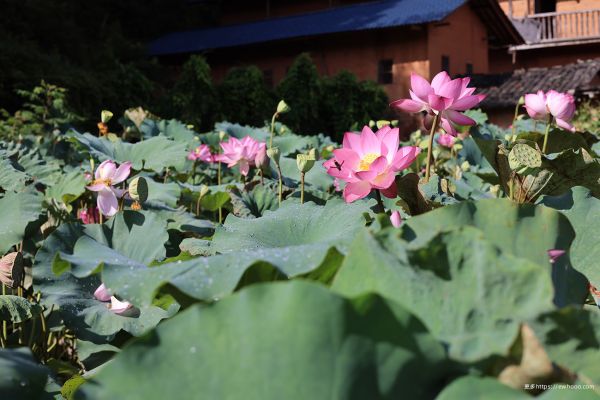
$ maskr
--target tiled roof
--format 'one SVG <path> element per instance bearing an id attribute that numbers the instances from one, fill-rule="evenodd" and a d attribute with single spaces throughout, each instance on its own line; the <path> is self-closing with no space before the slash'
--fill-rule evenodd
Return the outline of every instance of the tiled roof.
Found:
<path id="1" fill-rule="evenodd" d="M 149 45 L 150 55 L 160 55 L 199 52 L 204 50 L 239 46 L 285 39 L 335 33 L 375 29 L 440 21 L 469 0 L 384 0 L 341 7 L 315 12 L 236 25 L 169 34 L 156 40 Z"/>
<path id="2" fill-rule="evenodd" d="M 553 89 L 562 92 L 568 92 L 572 94 L 577 94 L 584 90 L 593 90 L 600 91 L 600 85 L 595 85 L 593 81 L 600 72 L 600 58 L 590 60 L 580 61 L 576 63 L 546 68 L 534 68 L 517 70 L 512 73 L 493 75 L 476 75 L 471 77 L 471 86 L 478 87 L 478 93 L 487 94 L 486 99 L 480 104 L 484 108 L 493 108 L 514 107 L 522 95 L 529 93 L 534 93 L 539 90 L 547 91 Z"/>

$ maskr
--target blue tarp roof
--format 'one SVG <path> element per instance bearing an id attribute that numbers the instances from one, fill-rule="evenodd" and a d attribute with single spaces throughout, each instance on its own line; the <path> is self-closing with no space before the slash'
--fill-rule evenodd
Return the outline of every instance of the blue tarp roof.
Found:
<path id="1" fill-rule="evenodd" d="M 385 28 L 397 26 L 435 22 L 443 19 L 468 0 L 385 0 L 342 7 L 304 14 L 258 21 L 250 23 L 183 32 L 174 33 L 161 37 L 150 44 L 148 52 L 152 55 L 162 55 L 198 52 L 205 50 L 245 45 L 285 39 L 333 33 Z"/>

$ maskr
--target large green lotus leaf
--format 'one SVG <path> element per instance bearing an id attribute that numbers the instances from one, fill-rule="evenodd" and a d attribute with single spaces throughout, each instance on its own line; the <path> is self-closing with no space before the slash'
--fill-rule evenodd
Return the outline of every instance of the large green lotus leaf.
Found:
<path id="1" fill-rule="evenodd" d="M 369 211 L 365 201 L 347 205 L 340 200 L 335 200 L 322 207 L 309 202 L 303 205 L 285 201 L 277 211 L 265 213 L 264 217 L 253 219 L 244 219 L 229 215 L 222 227 L 217 229 L 209 250 L 211 254 L 219 253 L 223 254 L 164 264 L 148 268 L 144 266 L 127 264 L 130 268 L 121 268 L 117 265 L 105 265 L 102 274 L 103 280 L 111 289 L 135 304 L 149 304 L 158 288 L 168 283 L 194 298 L 209 301 L 228 295 L 235 289 L 244 275 L 255 270 L 264 271 L 270 278 L 282 275 L 291 277 L 313 273 L 315 279 L 325 280 L 341 263 L 341 253 L 345 253 L 356 232 L 365 225 L 364 213 Z"/>
<path id="2" fill-rule="evenodd" d="M 478 361 L 493 355 L 506 355 L 518 334 L 520 323 L 552 308 L 552 285 L 548 269 L 522 258 L 504 252 L 480 230 L 472 227 L 464 227 L 439 234 L 428 241 L 415 246 L 408 245 L 400 238 L 397 230 L 393 228 L 384 229 L 376 237 L 366 231 L 356 237 L 333 283 L 333 289 L 347 296 L 354 296 L 364 293 L 374 292 L 398 301 L 422 319 L 434 335 L 448 344 L 450 356 L 461 361 Z"/>
<path id="3" fill-rule="evenodd" d="M 599 361 L 600 347 L 600 315 L 596 308 L 591 311 L 567 307 L 541 316 L 536 320 L 529 323 L 552 361 L 578 374 L 579 380 L 586 384 L 595 385 L 597 391 L 600 384 L 600 365 Z"/>
<path id="4" fill-rule="evenodd" d="M 468 225 L 476 227 L 484 232 L 486 238 L 502 249 L 502 251 L 534 262 L 541 266 L 550 267 L 547 249 L 569 249 L 574 237 L 574 231 L 566 217 L 551 208 L 527 204 L 517 204 L 506 199 L 490 199 L 473 202 L 465 202 L 440 208 L 433 211 L 407 220 L 402 227 L 402 237 L 416 244 L 422 244 L 438 233 L 456 227 Z M 581 304 L 586 297 L 587 285 L 586 278 L 569 266 L 569 257 L 560 257 L 552 266 L 552 274 L 555 287 L 555 302 L 559 305 L 574 303 Z"/>
<path id="5" fill-rule="evenodd" d="M 278 204 L 277 189 L 264 185 L 257 185 L 250 192 L 246 191 L 241 192 L 234 188 L 230 193 L 231 201 L 234 215 L 244 218 L 257 218 L 262 216 L 267 210 L 271 211 L 278 208 Z"/>
<path id="6" fill-rule="evenodd" d="M 116 315 L 108 309 L 106 304 L 95 299 L 93 293 L 101 282 L 98 274 L 90 275 L 101 262 L 106 266 L 116 264 L 121 268 L 129 268 L 156 257 L 164 256 L 164 246 L 160 245 L 166 234 L 164 226 L 160 223 L 160 231 L 153 233 L 143 229 L 141 225 L 143 214 L 132 212 L 125 212 L 130 215 L 140 214 L 117 221 L 120 214 L 103 226 L 95 225 L 66 224 L 62 225 L 46 239 L 36 255 L 33 270 L 33 286 L 42 293 L 42 301 L 48 308 L 53 304 L 67 326 L 76 332 L 79 338 L 84 339 L 88 338 L 97 342 L 108 341 L 120 330 L 124 330 L 134 335 L 140 335 L 153 327 L 162 319 L 172 315 L 177 311 L 178 305 L 172 305 L 166 310 L 148 304 L 139 308 L 139 312 L 133 312 L 126 315 Z M 55 268 L 63 273 L 58 276 L 54 273 Z M 69 259 L 70 263 L 57 257 L 57 255 Z M 85 277 L 79 278 L 70 271 Z M 119 251 L 110 248 L 109 244 Z M 150 221 L 148 227 L 153 225 Z"/>
<path id="7" fill-rule="evenodd" d="M 67 204 L 78 198 L 85 191 L 86 181 L 83 172 L 74 170 L 60 176 L 53 185 L 47 187 L 45 194 L 46 198 L 53 198 Z"/>
<path id="8" fill-rule="evenodd" d="M 586 187 L 596 196 L 600 196 L 600 160 L 591 156 L 589 152 L 582 148 L 578 150 L 566 150 L 561 153 L 548 155 L 544 162 L 543 167 L 553 174 L 552 178 L 544 189 L 544 194 L 553 195 L 561 195 L 573 186 L 582 186 Z"/>
<path id="9" fill-rule="evenodd" d="M 590 148 L 585 138 L 582 134 L 576 134 L 560 129 L 552 129 L 549 133 L 547 144 L 546 154 L 559 153 L 568 149 L 577 150 L 583 148 L 590 152 Z M 536 143 L 540 149 L 542 149 L 545 135 L 539 132 L 525 132 L 518 135 L 518 139 L 528 140 Z"/>
<path id="10" fill-rule="evenodd" d="M 119 139 L 114 141 L 104 138 L 99 138 L 88 133 L 81 134 L 74 132 L 71 134 L 72 138 L 85 147 L 94 156 L 103 161 L 109 159 L 120 163 L 128 161 L 132 163 L 133 169 L 140 170 L 144 169 L 159 172 L 163 171 L 166 167 L 173 167 L 180 170 L 185 165 L 187 153 L 185 144 L 176 142 L 163 136 L 154 137 L 134 144 L 124 142 Z"/>
<path id="11" fill-rule="evenodd" d="M 56 391 L 50 392 L 46 389 L 52 386 L 53 381 L 50 375 L 50 370 L 36 361 L 28 348 L 23 347 L 14 349 L 0 349 L 0 393 L 3 399 L 10 400 L 52 399 L 59 398 L 59 387 L 54 384 Z"/>
<path id="12" fill-rule="evenodd" d="M 11 247 L 21 241 L 24 237 L 26 227 L 31 222 L 37 220 L 42 211 L 43 196 L 31 188 L 26 191 L 17 193 L 11 192 L 5 193 L 4 197 L 0 198 L 0 255 L 8 252 Z"/>
<path id="13" fill-rule="evenodd" d="M 148 184 L 148 198 L 146 203 L 155 206 L 165 205 L 169 207 L 176 207 L 178 203 L 181 193 L 181 187 L 176 183 L 159 183 L 149 177 L 145 177 Z"/>
<path id="14" fill-rule="evenodd" d="M 327 174 L 326 170 L 323 166 L 324 159 L 316 162 L 311 170 L 305 174 L 305 185 L 314 187 L 320 190 L 327 191 L 333 186 L 333 177 Z M 285 185 L 291 187 L 300 186 L 300 175 L 295 158 L 281 157 L 280 163 Z M 271 163 L 271 168 L 272 176 L 277 180 L 277 172 L 273 163 Z"/>
<path id="15" fill-rule="evenodd" d="M 442 381 L 450 372 L 442 346 L 433 339 L 419 320 L 405 310 L 376 296 L 347 300 L 314 283 L 297 281 L 253 286 L 209 307 L 197 305 L 191 307 L 143 338 L 133 341 L 89 382 L 80 387 L 77 398 L 164 399 L 181 392 L 209 399 L 279 400 L 310 399 L 368 399 L 433 398 Z"/>
<path id="16" fill-rule="evenodd" d="M 6 152 L 4 151 L 0 151 L 0 187 L 5 191 L 11 191 L 18 192 L 24 190 L 25 184 L 30 178 L 27 174 L 15 168 L 10 161 Z"/>
<path id="17" fill-rule="evenodd" d="M 38 304 L 32 303 L 23 297 L 11 295 L 0 295 L 0 320 L 13 322 L 14 323 L 19 323 L 27 320 L 40 313 L 41 308 Z"/>
<path id="18" fill-rule="evenodd" d="M 596 286 L 600 286 L 600 267 L 597 262 L 600 258 L 600 245 L 598 245 L 597 231 L 600 224 L 600 200 L 592 196 L 591 191 L 583 187 L 574 187 L 562 195 L 554 197 L 544 196 L 539 202 L 562 212 L 569 220 L 575 230 L 576 236 L 570 249 L 570 258 L 574 268 L 581 272 Z"/>
<path id="19" fill-rule="evenodd" d="M 211 236 L 214 230 L 214 223 L 208 220 L 197 219 L 194 215 L 186 211 L 184 207 L 177 208 L 173 208 L 162 205 L 152 205 L 143 207 L 151 211 L 155 215 L 167 223 L 166 224 L 168 230 L 177 230 L 183 232 L 192 232 L 201 236 Z"/>
<path id="20" fill-rule="evenodd" d="M 495 379 L 487 377 L 466 376 L 455 380 L 443 389 L 436 399 L 437 400 L 529 400 L 533 398 L 524 391 L 514 389 L 503 384 Z M 567 389 L 553 388 L 545 391 L 535 398 L 545 400 L 591 400 L 599 398 L 592 390 L 572 390 Z M 533 388 L 531 392 L 537 392 Z"/>
<path id="21" fill-rule="evenodd" d="M 338 245 L 340 250 L 344 252 L 357 231 L 366 224 L 364 214 L 370 211 L 364 203 L 346 204 L 341 200 L 337 199 L 329 202 L 324 206 L 319 206 L 313 203 L 306 203 L 302 205 L 291 202 L 283 202 L 281 207 L 274 212 L 267 211 L 263 217 L 255 219 L 244 219 L 229 215 L 222 227 L 216 230 L 212 244 L 214 250 L 221 253 L 225 253 L 241 251 L 250 252 L 254 250 L 279 249 L 289 255 L 290 263 L 301 265 L 304 257 L 310 256 L 306 251 L 311 247 L 325 251 L 333 245 Z M 295 247 L 301 248 L 299 252 Z"/>

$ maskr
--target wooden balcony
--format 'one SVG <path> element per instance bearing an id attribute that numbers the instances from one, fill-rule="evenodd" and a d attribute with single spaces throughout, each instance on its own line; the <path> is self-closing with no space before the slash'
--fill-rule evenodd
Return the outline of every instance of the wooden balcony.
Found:
<path id="1" fill-rule="evenodd" d="M 525 40 L 526 45 L 515 46 L 514 50 L 564 45 L 600 42 L 600 9 L 577 11 L 532 14 L 524 18 L 518 19 L 513 19 L 513 22 Z"/>

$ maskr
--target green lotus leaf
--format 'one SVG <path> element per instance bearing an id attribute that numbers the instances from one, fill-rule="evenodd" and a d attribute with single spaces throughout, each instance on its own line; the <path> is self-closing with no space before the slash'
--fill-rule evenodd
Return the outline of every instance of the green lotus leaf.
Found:
<path id="1" fill-rule="evenodd" d="M 432 338 L 420 321 L 405 310 L 376 296 L 371 296 L 350 300 L 337 296 L 320 285 L 306 282 L 289 282 L 257 285 L 244 290 L 210 307 L 195 305 L 160 326 L 150 334 L 131 343 L 77 392 L 76 398 L 165 399 L 185 388 L 186 393 L 196 393 L 211 399 L 235 398 L 241 399 L 280 400 L 333 398 L 337 399 L 408 398 L 433 398 L 449 371 L 442 346 Z M 270 383 L 262 385 L 255 384 L 266 380 Z M 132 386 L 131 382 L 145 382 Z"/>
<path id="2" fill-rule="evenodd" d="M 103 282 L 120 295 L 135 304 L 148 305 L 159 288 L 167 283 L 194 298 L 209 301 L 228 295 L 239 285 L 241 280 L 262 280 L 265 275 L 271 280 L 311 274 L 310 279 L 327 281 L 340 265 L 343 253 L 348 252 L 348 247 L 354 236 L 366 223 L 363 214 L 369 211 L 367 204 L 359 202 L 349 205 L 337 199 L 323 206 L 307 203 L 303 205 L 286 202 L 277 211 L 265 213 L 264 217 L 253 219 L 244 219 L 229 215 L 222 227 L 217 229 L 207 253 L 217 255 L 164 264 L 148 268 L 142 265 L 131 265 L 127 268 L 105 264 L 102 274 Z M 251 278 L 257 274 L 263 278 Z M 330 228 L 338 225 L 336 231 Z M 337 221 L 344 221 L 341 226 Z"/>
<path id="3" fill-rule="evenodd" d="M 598 361 L 598 352 L 600 348 L 600 316 L 597 309 L 587 310 L 568 307 L 542 315 L 530 324 L 552 361 L 576 373 L 581 383 L 595 385 L 597 391 L 600 384 L 600 365 Z"/>
<path id="4" fill-rule="evenodd" d="M 0 320 L 13 322 L 14 323 L 19 323 L 27 320 L 37 315 L 41 312 L 41 308 L 38 304 L 32 303 L 23 297 L 11 295 L 0 295 Z"/>
<path id="5" fill-rule="evenodd" d="M 27 400 L 34 399 L 47 400 L 59 398 L 55 396 L 60 396 L 60 388 L 54 381 L 50 375 L 50 371 L 47 367 L 40 364 L 34 358 L 28 348 L 23 347 L 14 349 L 0 349 L 0 391 L 3 399 L 20 400 Z"/>
<path id="6" fill-rule="evenodd" d="M 102 161 L 109 159 L 118 163 L 122 163 L 128 161 L 132 163 L 132 168 L 136 170 L 149 170 L 157 172 L 162 172 L 165 168 L 172 167 L 176 169 L 182 169 L 186 161 L 187 152 L 185 144 L 179 143 L 162 136 L 155 137 L 133 144 L 125 142 L 120 139 L 114 141 L 104 138 L 99 138 L 88 133 L 81 134 L 73 131 L 70 135 L 73 140 L 79 143 L 88 150 L 90 154 Z"/>
<path id="7" fill-rule="evenodd" d="M 558 210 L 567 217 L 575 230 L 576 236 L 571 247 L 569 254 L 573 267 L 582 273 L 596 286 L 600 286 L 600 269 L 597 262 L 600 258 L 600 247 L 597 240 L 597 230 L 600 223 L 600 200 L 592 196 L 590 190 L 582 187 L 574 187 L 564 194 L 556 197 L 546 196 L 540 199 L 540 203 Z"/>
<path id="8" fill-rule="evenodd" d="M 334 281 L 333 289 L 347 296 L 373 292 L 397 301 L 421 318 L 432 333 L 449 346 L 449 354 L 454 359 L 470 362 L 483 360 L 493 355 L 507 355 L 519 331 L 520 323 L 552 308 L 552 285 L 548 268 L 504 252 L 479 229 L 467 226 L 438 234 L 426 242 L 410 245 L 399 238 L 397 228 L 387 228 L 375 236 L 365 231 L 356 238 Z"/>
<path id="9" fill-rule="evenodd" d="M 33 270 L 33 284 L 42 294 L 42 302 L 49 307 L 54 303 L 55 309 L 68 327 L 75 331 L 79 338 L 97 341 L 110 341 L 117 332 L 124 330 L 134 335 L 140 335 L 153 327 L 162 319 L 170 317 L 177 311 L 178 306 L 174 304 L 164 309 L 147 304 L 126 315 L 118 315 L 110 311 L 104 303 L 94 299 L 93 292 L 101 284 L 100 276 L 94 273 L 102 266 L 118 265 L 121 269 L 132 268 L 165 256 L 165 249 L 162 245 L 168 238 L 164 223 L 155 215 L 129 211 L 118 214 L 103 225 L 63 224 L 48 237 L 36 255 Z M 58 277 L 54 271 L 61 273 Z"/>
<path id="10" fill-rule="evenodd" d="M 574 238 L 574 231 L 566 217 L 551 208 L 526 204 L 519 205 L 506 199 L 490 199 L 474 202 L 470 201 L 444 207 L 408 220 L 402 225 L 402 237 L 416 245 L 422 245 L 438 233 L 457 227 L 468 225 L 476 227 L 485 233 L 486 238 L 502 249 L 502 251 L 520 258 L 524 258 L 544 267 L 550 266 L 547 250 L 554 249 L 568 250 Z M 555 290 L 555 303 L 560 306 L 573 303 L 582 304 L 587 292 L 587 283 L 585 277 L 571 267 L 568 257 L 560 257 L 552 266 L 552 273 Z"/>
<path id="11" fill-rule="evenodd" d="M 42 202 L 43 198 L 41 194 L 30 187 L 26 191 L 17 193 L 11 192 L 7 192 L 0 199 L 0 255 L 8 252 L 11 247 L 19 242 L 24 238 L 26 228 L 30 222 L 37 220 L 42 211 Z"/>

